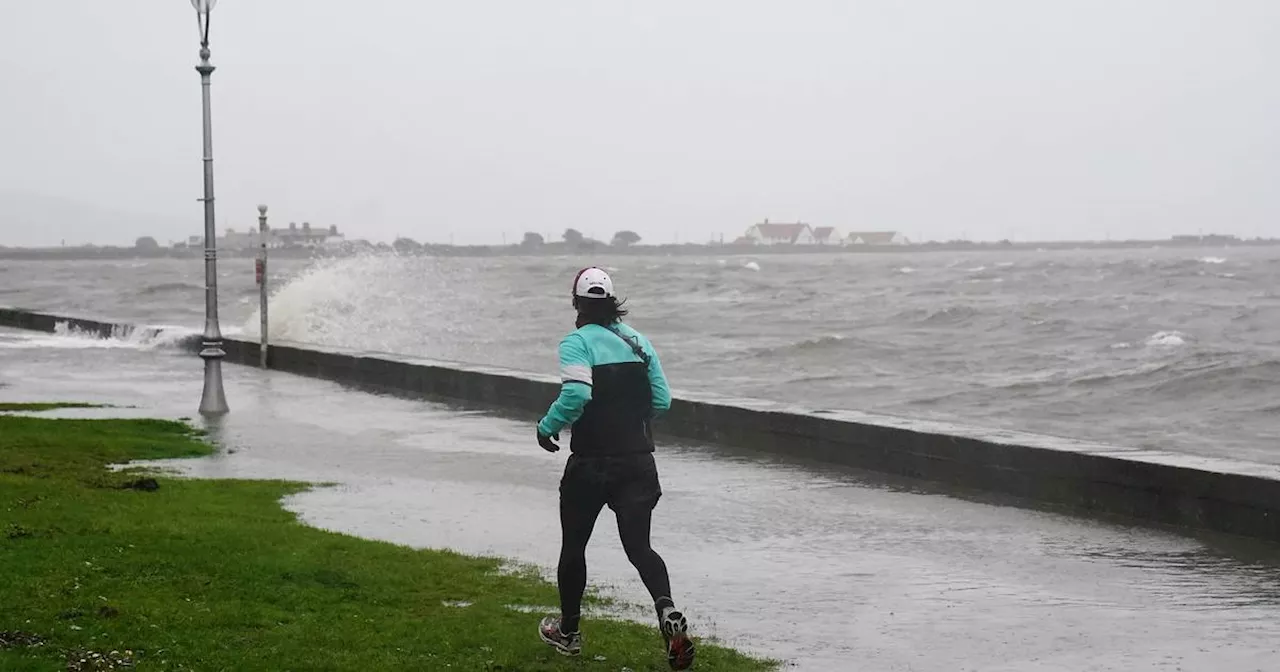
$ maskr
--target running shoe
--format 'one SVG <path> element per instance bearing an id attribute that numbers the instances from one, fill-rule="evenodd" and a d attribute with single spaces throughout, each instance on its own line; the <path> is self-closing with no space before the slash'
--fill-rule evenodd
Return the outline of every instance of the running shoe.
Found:
<path id="1" fill-rule="evenodd" d="M 558 616 L 546 616 L 539 625 L 539 634 L 541 639 L 562 654 L 568 656 L 577 656 L 581 653 L 582 637 L 580 632 L 568 633 L 563 633 L 560 628 L 561 620 Z"/>
<path id="2" fill-rule="evenodd" d="M 692 666 L 696 653 L 694 644 L 688 633 L 688 625 L 686 617 L 673 607 L 668 607 L 663 610 L 660 620 L 660 629 L 666 642 L 668 660 L 670 667 L 674 670 L 687 670 Z"/>

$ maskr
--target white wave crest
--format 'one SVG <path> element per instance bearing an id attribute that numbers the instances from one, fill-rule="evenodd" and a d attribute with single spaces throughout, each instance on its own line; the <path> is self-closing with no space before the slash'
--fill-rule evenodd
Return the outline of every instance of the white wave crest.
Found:
<path id="1" fill-rule="evenodd" d="M 1179 331 L 1161 331 L 1152 335 L 1146 340 L 1145 345 L 1149 347 L 1178 347 L 1186 344 L 1187 335 Z"/>
<path id="2" fill-rule="evenodd" d="M 55 331 L 51 334 L 38 333 L 26 334 L 18 338 L 0 342 L 0 347 L 15 349 L 118 349 L 151 350 L 176 347 L 186 339 L 198 337 L 199 332 L 188 328 L 172 326 L 116 326 L 108 337 L 95 332 L 79 329 L 65 321 L 55 322 Z"/>
<path id="3" fill-rule="evenodd" d="M 1226 263 L 1227 259 L 1219 257 L 1203 257 L 1197 260 L 1200 262 L 1207 264 L 1219 264 Z"/>

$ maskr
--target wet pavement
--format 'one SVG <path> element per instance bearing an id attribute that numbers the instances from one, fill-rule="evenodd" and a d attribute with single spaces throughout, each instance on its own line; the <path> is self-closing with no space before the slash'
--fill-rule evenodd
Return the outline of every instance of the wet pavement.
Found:
<path id="1" fill-rule="evenodd" d="M 790 669 L 940 672 L 1143 670 L 1242 672 L 1280 669 L 1280 547 L 1224 542 L 904 490 L 874 476 L 696 445 L 663 443 L 658 457 L 665 493 L 655 516 L 654 544 L 671 568 L 674 591 L 701 635 L 713 634 L 729 645 L 789 661 Z M 422 401 L 370 394 L 327 382 L 228 364 L 224 370 L 231 413 L 213 428 L 223 449 L 211 458 L 183 462 L 191 473 L 204 477 L 283 478 L 337 483 L 289 498 L 286 505 L 311 525 L 398 543 L 507 557 L 550 571 L 559 550 L 555 490 L 565 454 L 548 455 L 533 442 L 531 423 Z M 61 411 L 62 416 L 195 417 L 201 389 L 201 361 L 176 352 L 61 341 L 48 335 L 0 330 L 0 401 L 70 400 L 127 404 L 134 408 Z M 591 584 L 634 604 L 626 613 L 643 618 L 645 593 L 618 544 L 608 510 L 602 514 L 587 557 Z"/>

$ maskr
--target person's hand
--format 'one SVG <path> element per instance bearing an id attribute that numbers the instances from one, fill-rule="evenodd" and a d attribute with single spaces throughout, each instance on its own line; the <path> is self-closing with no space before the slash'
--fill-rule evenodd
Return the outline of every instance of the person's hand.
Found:
<path id="1" fill-rule="evenodd" d="M 553 440 L 559 440 L 559 432 L 551 436 L 544 436 L 539 429 L 537 432 L 537 440 L 539 445 L 548 452 L 553 453 L 558 451 L 561 447 Z"/>

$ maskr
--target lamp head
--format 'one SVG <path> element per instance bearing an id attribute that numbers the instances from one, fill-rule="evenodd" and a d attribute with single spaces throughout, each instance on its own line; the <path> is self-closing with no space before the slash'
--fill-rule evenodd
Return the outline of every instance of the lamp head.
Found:
<path id="1" fill-rule="evenodd" d="M 210 14 L 218 0 L 189 0 L 197 13 L 198 25 L 202 46 L 207 46 L 210 18 Z M 207 55 L 202 57 L 207 59 Z"/>

